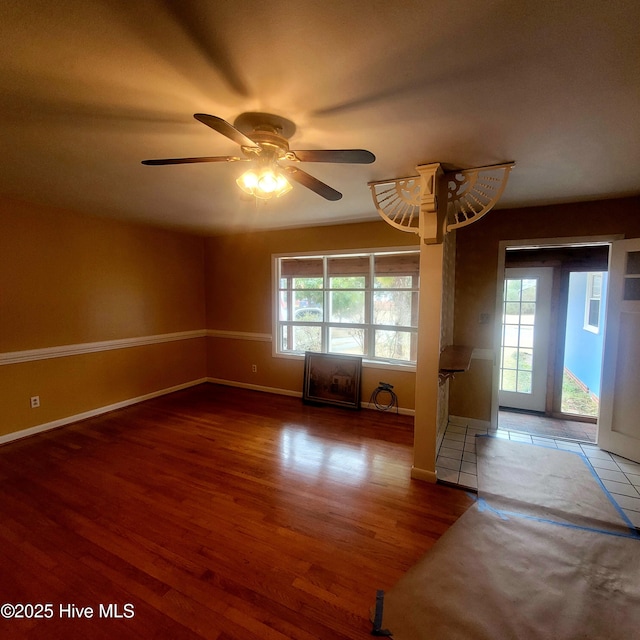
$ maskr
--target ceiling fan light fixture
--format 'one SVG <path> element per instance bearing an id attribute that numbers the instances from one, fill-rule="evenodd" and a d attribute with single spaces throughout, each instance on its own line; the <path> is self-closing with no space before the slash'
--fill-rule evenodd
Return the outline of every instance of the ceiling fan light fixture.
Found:
<path id="1" fill-rule="evenodd" d="M 292 189 L 292 186 L 282 173 L 272 167 L 265 167 L 258 170 L 253 168 L 241 175 L 236 181 L 239 187 L 246 193 L 260 199 L 270 199 L 274 197 L 280 197 Z"/>
<path id="2" fill-rule="evenodd" d="M 252 195 L 254 190 L 257 186 L 258 182 L 258 174 L 254 169 L 250 169 L 237 178 L 236 182 L 241 189 L 247 194 Z"/>
<path id="3" fill-rule="evenodd" d="M 238 116 L 233 125 L 219 117 L 200 113 L 194 114 L 195 119 L 228 138 L 240 146 L 244 157 L 220 156 L 154 159 L 141 161 L 145 165 L 162 165 L 244 161 L 251 162 L 252 168 L 235 181 L 246 194 L 265 200 L 281 196 L 291 190 L 292 186 L 285 176 L 329 201 L 336 201 L 342 199 L 342 194 L 305 171 L 293 165 L 279 166 L 280 161 L 295 163 L 317 162 L 325 163 L 369 164 L 375 161 L 375 154 L 363 149 L 316 150 L 290 150 L 288 140 L 296 130 L 294 123 L 280 116 L 266 113 L 248 112 Z"/>

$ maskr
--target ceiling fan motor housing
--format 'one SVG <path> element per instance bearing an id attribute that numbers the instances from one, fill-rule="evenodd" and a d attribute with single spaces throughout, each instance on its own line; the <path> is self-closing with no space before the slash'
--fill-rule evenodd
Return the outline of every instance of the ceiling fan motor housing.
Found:
<path id="1" fill-rule="evenodd" d="M 262 148 L 262 153 L 255 149 L 242 147 L 246 155 L 257 154 L 275 159 L 285 158 L 289 151 L 288 139 L 295 133 L 296 127 L 294 123 L 284 117 L 273 114 L 256 112 L 246 112 L 239 115 L 234 122 L 234 126 Z"/>
<path id="2" fill-rule="evenodd" d="M 267 130 L 266 125 L 265 128 L 257 129 L 246 135 L 259 145 L 259 149 L 251 147 L 242 147 L 244 153 L 248 155 L 257 154 L 262 157 L 266 156 L 273 159 L 283 158 L 289 151 L 289 145 L 286 139 L 273 130 Z"/>

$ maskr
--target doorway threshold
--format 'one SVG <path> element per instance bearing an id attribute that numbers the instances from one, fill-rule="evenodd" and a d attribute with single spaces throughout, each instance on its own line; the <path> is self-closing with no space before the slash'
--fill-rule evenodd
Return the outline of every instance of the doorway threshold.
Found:
<path id="1" fill-rule="evenodd" d="M 552 418 L 541 414 L 519 411 L 513 411 L 500 408 L 498 416 L 498 425 L 500 430 L 513 431 L 529 435 L 555 438 L 594 444 L 597 438 L 597 427 L 596 423 Z"/>

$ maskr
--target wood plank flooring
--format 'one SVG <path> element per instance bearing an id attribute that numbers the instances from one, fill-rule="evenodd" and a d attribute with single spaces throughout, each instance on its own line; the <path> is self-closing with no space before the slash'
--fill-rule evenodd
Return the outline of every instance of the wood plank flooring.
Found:
<path id="1" fill-rule="evenodd" d="M 370 637 L 369 609 L 375 601 L 376 589 L 389 589 L 472 503 L 462 490 L 410 480 L 413 418 L 368 410 L 354 412 L 338 408 L 304 406 L 299 399 L 206 384 L 0 447 L 0 603 L 52 604 L 50 619 L 0 619 L 0 636 L 4 639 L 143 639 L 284 640 L 344 640 Z M 121 617 L 105 617 L 99 608 L 113 604 Z M 93 618 L 70 616 L 87 607 L 93 607 Z"/>

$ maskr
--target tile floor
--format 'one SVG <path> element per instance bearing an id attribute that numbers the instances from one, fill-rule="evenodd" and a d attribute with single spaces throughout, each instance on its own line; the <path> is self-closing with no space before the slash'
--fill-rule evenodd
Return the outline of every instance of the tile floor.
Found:
<path id="1" fill-rule="evenodd" d="M 437 456 L 436 465 L 439 480 L 471 489 L 477 490 L 477 470 L 475 444 L 475 436 L 489 434 L 496 437 L 580 452 L 585 455 L 604 485 L 635 527 L 640 529 L 640 465 L 600 449 L 595 444 L 542 436 L 532 435 L 501 429 L 489 431 L 472 427 L 449 424 L 447 428 Z"/>

